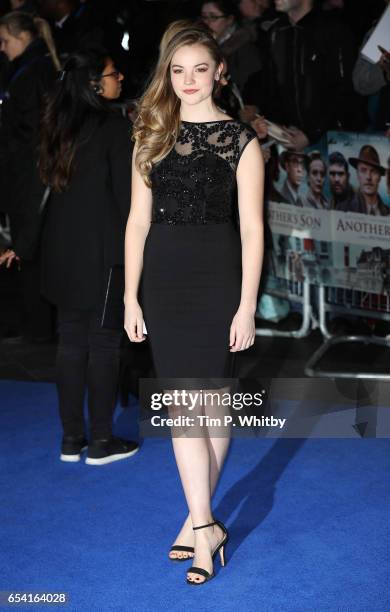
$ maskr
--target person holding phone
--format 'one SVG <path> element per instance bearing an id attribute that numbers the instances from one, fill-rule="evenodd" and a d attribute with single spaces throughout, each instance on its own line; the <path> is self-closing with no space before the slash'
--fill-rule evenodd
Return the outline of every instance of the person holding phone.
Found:
<path id="1" fill-rule="evenodd" d="M 381 54 L 377 64 L 370 62 L 360 53 L 354 67 L 352 76 L 355 92 L 372 100 L 373 104 L 368 104 L 368 109 L 370 120 L 369 130 L 387 132 L 390 126 L 390 49 L 386 49 L 381 46 L 377 46 Z M 364 38 L 361 49 L 363 48 L 375 29 L 376 23 L 374 23 Z M 387 4 L 390 4 L 390 0 L 386 0 Z"/>

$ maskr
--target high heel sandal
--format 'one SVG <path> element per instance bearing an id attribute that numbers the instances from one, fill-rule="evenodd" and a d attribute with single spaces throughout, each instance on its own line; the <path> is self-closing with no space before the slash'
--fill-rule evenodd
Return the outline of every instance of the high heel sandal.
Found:
<path id="1" fill-rule="evenodd" d="M 226 563 L 225 556 L 225 547 L 228 541 L 229 537 L 228 531 L 220 521 L 216 520 L 214 522 L 204 525 L 192 528 L 195 530 L 202 529 L 210 526 L 217 525 L 220 527 L 224 534 L 222 539 L 215 549 L 211 554 L 213 563 L 216 555 L 219 551 L 220 555 L 221 566 L 224 567 Z M 198 585 L 203 584 L 208 581 L 212 579 L 215 575 L 214 570 L 211 574 L 203 568 L 193 566 L 188 570 L 187 574 L 189 573 L 199 574 L 205 578 L 205 580 L 198 582 L 189 579 L 187 575 L 187 583 L 193 585 Z"/>
<path id="2" fill-rule="evenodd" d="M 174 545 L 171 547 L 169 552 L 181 552 L 194 553 L 194 547 L 187 546 L 181 545 Z M 172 561 L 176 562 L 180 562 L 187 561 L 193 558 L 194 557 L 189 556 L 185 557 L 178 558 L 180 557 L 173 558 L 168 555 L 168 558 Z"/>

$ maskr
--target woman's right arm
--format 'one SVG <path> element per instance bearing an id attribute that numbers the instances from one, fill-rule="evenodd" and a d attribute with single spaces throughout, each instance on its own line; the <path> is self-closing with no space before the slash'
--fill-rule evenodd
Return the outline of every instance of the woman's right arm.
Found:
<path id="1" fill-rule="evenodd" d="M 125 293 L 124 297 L 125 309 L 125 329 L 131 342 L 142 342 L 145 338 L 143 331 L 143 314 L 138 301 L 138 293 L 143 264 L 143 255 L 145 242 L 150 228 L 152 211 L 152 191 L 144 182 L 141 175 L 135 166 L 136 147 L 135 145 L 132 160 L 132 175 L 131 206 L 126 228 L 125 243 Z"/>

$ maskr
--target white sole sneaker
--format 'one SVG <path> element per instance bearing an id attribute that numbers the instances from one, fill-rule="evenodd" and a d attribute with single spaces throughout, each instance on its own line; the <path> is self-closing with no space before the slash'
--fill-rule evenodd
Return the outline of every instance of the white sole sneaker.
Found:
<path id="1" fill-rule="evenodd" d="M 139 447 L 127 453 L 122 453 L 111 455 L 101 458 L 92 458 L 86 457 L 85 463 L 89 465 L 103 465 L 129 457 L 133 455 L 139 451 Z"/>
<path id="2" fill-rule="evenodd" d="M 79 462 L 81 457 L 80 454 L 74 454 L 70 455 L 62 454 L 60 456 L 60 460 L 66 462 Z M 82 452 L 88 448 L 88 446 L 84 446 L 81 450 L 81 452 Z"/>

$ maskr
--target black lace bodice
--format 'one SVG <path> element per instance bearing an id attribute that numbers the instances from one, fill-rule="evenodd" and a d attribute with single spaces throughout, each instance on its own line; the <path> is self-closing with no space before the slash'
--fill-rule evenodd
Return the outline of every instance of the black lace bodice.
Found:
<path id="1" fill-rule="evenodd" d="M 233 217 L 236 186 L 236 171 L 240 157 L 245 147 L 257 135 L 253 129 L 238 121 L 232 120 L 222 120 L 209 122 L 195 123 L 182 121 L 179 135 L 175 146 L 165 158 L 153 167 L 151 175 L 153 200 L 152 222 L 174 225 L 188 224 L 225 223 Z"/>

